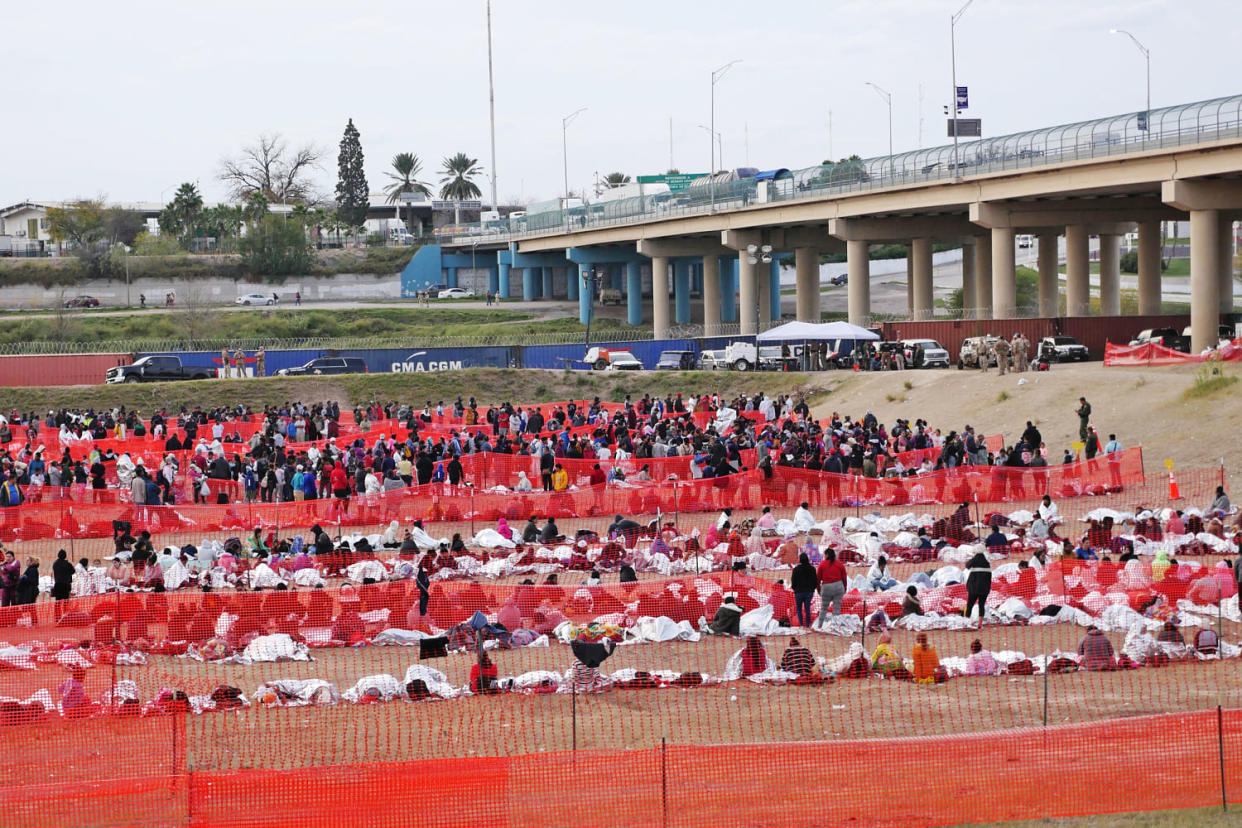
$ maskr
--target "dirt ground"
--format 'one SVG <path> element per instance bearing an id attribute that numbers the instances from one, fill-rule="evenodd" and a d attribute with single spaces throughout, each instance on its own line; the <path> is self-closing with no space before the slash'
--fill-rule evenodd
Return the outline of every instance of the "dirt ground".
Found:
<path id="1" fill-rule="evenodd" d="M 934 427 L 960 429 L 969 423 L 981 434 L 1003 433 L 1008 443 L 1018 438 L 1029 419 L 1041 430 L 1052 463 L 1078 438 L 1078 397 L 1085 396 L 1092 406 L 1092 420 L 1103 444 L 1113 432 L 1125 447 L 1143 445 L 1148 474 L 1163 474 L 1163 459 L 1174 459 L 1176 469 L 1218 467 L 1223 460 L 1231 483 L 1242 473 L 1242 443 L 1229 438 L 1242 422 L 1242 407 L 1237 406 L 1238 385 L 1208 396 L 1185 398 L 1185 393 L 1194 387 L 1199 366 L 1140 368 L 1106 367 L 1094 362 L 1071 365 L 1053 365 L 1049 372 L 999 375 L 994 369 L 985 373 L 955 369 L 851 374 L 812 410 L 815 417 L 828 417 L 834 410 L 858 415 L 871 409 L 882 423 L 891 424 L 896 418 L 925 419 Z M 1239 368 L 1224 367 L 1225 376 L 1239 376 Z"/>

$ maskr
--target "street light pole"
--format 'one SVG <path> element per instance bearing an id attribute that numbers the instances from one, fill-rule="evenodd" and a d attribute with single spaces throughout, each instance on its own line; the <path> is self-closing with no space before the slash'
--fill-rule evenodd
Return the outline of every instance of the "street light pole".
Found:
<path id="1" fill-rule="evenodd" d="M 1146 127 L 1144 131 L 1144 140 L 1146 141 L 1151 131 L 1150 117 L 1151 105 L 1150 91 L 1151 91 L 1150 51 L 1129 31 L 1114 28 L 1109 30 L 1109 34 L 1124 34 L 1129 38 L 1144 56 L 1146 65 L 1146 108 L 1144 114 L 1144 120 Z"/>
<path id="2" fill-rule="evenodd" d="M 709 171 L 710 209 L 714 213 L 715 201 L 716 146 L 715 140 L 716 134 L 714 124 L 714 93 L 716 82 L 734 65 L 743 61 L 740 59 L 736 59 L 718 68 L 711 73 L 711 88 L 709 142 L 711 154 L 711 166 Z"/>
<path id="3" fill-rule="evenodd" d="M 955 28 L 958 21 L 974 0 L 968 0 L 951 19 L 951 59 L 952 93 L 950 98 L 952 110 L 954 150 L 953 155 L 954 166 L 953 173 L 955 177 L 958 173 L 958 117 L 956 71 L 955 46 Z"/>
<path id="4" fill-rule="evenodd" d="M 490 140 L 491 154 L 491 190 L 492 210 L 497 212 L 498 217 L 496 154 L 494 104 L 493 64 L 492 53 L 491 0 L 487 0 L 486 9 L 488 49 L 489 101 Z"/>
<path id="5" fill-rule="evenodd" d="M 886 103 L 888 108 L 888 148 L 890 172 L 890 177 L 894 177 L 895 168 L 894 167 L 892 133 L 892 103 L 891 94 L 876 84 L 871 82 L 864 83 L 874 89 Z"/>
<path id="6" fill-rule="evenodd" d="M 563 144 L 563 173 L 564 195 L 567 200 L 569 196 L 567 164 L 567 127 L 579 114 L 587 109 L 587 107 L 583 107 L 568 115 L 562 119 Z M 565 209 L 564 203 L 561 210 Z"/>
<path id="7" fill-rule="evenodd" d="M 715 143 L 717 160 L 723 165 L 723 152 L 721 134 L 718 132 L 713 132 L 708 126 L 702 125 L 697 125 L 702 129 L 708 131 Z"/>

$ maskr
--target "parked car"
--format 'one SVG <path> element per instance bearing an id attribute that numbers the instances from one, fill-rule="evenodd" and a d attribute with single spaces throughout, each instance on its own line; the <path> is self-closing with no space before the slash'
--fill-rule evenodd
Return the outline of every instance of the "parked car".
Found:
<path id="1" fill-rule="evenodd" d="M 607 288 L 600 291 L 600 301 L 602 305 L 614 304 L 620 306 L 623 302 L 623 296 L 621 290 Z"/>
<path id="2" fill-rule="evenodd" d="M 830 280 L 830 284 L 834 286 L 845 286 L 848 282 L 848 274 L 843 273 L 833 277 Z"/>
<path id="3" fill-rule="evenodd" d="M 276 302 L 274 295 L 269 295 L 257 293 L 251 293 L 239 297 L 235 300 L 235 304 L 246 306 L 257 305 L 274 305 Z"/>
<path id="4" fill-rule="evenodd" d="M 1218 347 L 1226 344 L 1232 341 L 1237 336 L 1234 325 L 1220 324 L 1218 327 Z M 1181 334 L 1189 342 L 1192 336 L 1191 332 L 1192 330 L 1191 326 L 1186 326 Z"/>
<path id="5" fill-rule="evenodd" d="M 150 356 L 140 358 L 131 364 L 114 367 L 107 370 L 105 380 L 109 384 L 205 379 L 217 373 L 213 369 L 203 366 L 183 366 L 179 357 L 171 356 Z"/>
<path id="6" fill-rule="evenodd" d="M 474 297 L 474 290 L 458 287 L 441 289 L 438 293 L 436 298 L 443 299 L 456 299 Z"/>
<path id="7" fill-rule="evenodd" d="M 1152 343 L 1159 344 L 1171 349 L 1189 353 L 1190 347 L 1190 338 L 1177 332 L 1173 327 L 1143 329 L 1129 344 L 1134 346 Z"/>
<path id="8" fill-rule="evenodd" d="M 693 370 L 696 365 L 696 353 L 691 351 L 667 350 L 661 352 L 655 368 L 657 370 Z"/>
<path id="9" fill-rule="evenodd" d="M 100 302 L 97 298 L 87 295 L 80 295 L 64 301 L 63 308 L 95 308 L 100 306 Z"/>
<path id="10" fill-rule="evenodd" d="M 903 355 L 907 366 L 928 368 L 937 367 L 949 367 L 951 361 L 948 351 L 934 339 L 906 339 L 901 341 L 904 351 Z"/>
<path id="11" fill-rule="evenodd" d="M 583 361 L 589 365 L 595 370 L 644 370 L 644 365 L 627 349 L 620 349 L 601 347 L 591 347 L 587 352 Z"/>
<path id="12" fill-rule="evenodd" d="M 368 373 L 365 360 L 361 358 L 337 357 L 321 357 L 312 360 L 301 366 L 278 370 L 276 374 L 282 376 L 316 375 Z"/>
<path id="13" fill-rule="evenodd" d="M 981 337 L 971 337 L 964 340 L 959 353 L 958 368 L 979 368 L 979 355 L 980 346 L 986 342 L 989 352 L 987 365 L 991 367 L 997 364 L 995 355 L 991 350 L 991 346 L 999 341 L 999 337 L 989 335 Z"/>
<path id="14" fill-rule="evenodd" d="M 700 352 L 697 366 L 699 370 L 718 370 L 727 368 L 728 364 L 725 360 L 725 352 L 722 348 L 713 350 L 705 350 Z"/>
<path id="15" fill-rule="evenodd" d="M 1065 336 L 1052 336 L 1041 339 L 1036 352 L 1037 358 L 1053 362 L 1086 361 L 1089 357 L 1088 349 L 1073 337 Z"/>

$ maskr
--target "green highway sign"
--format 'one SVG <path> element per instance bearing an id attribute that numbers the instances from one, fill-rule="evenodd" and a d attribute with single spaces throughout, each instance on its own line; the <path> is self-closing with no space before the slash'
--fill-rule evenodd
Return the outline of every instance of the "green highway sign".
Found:
<path id="1" fill-rule="evenodd" d="M 660 174 L 656 175 L 638 175 L 637 182 L 641 184 L 660 183 L 664 183 L 668 185 L 671 191 L 677 191 L 687 189 L 694 180 L 704 177 L 706 174 Z"/>

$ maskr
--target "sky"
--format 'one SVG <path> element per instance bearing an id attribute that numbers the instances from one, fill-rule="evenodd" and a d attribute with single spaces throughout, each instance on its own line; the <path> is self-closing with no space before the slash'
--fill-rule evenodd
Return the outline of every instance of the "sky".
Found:
<path id="1" fill-rule="evenodd" d="M 477 158 L 490 177 L 485 0 L 442 2 L 229 0 L 201 3 L 65 0 L 55 4 L 13 3 L 4 14 L 5 60 L 10 78 L 6 127 L 0 131 L 0 203 L 102 196 L 113 201 L 167 201 L 181 181 L 196 181 L 208 202 L 228 194 L 217 176 L 222 161 L 265 132 L 325 150 L 316 186 L 329 196 L 335 184 L 337 146 L 349 117 L 360 131 L 371 191 L 383 188 L 393 155 L 406 150 L 422 158 L 424 180 L 436 183 L 443 157 L 461 151 Z M 597 173 L 703 172 L 710 166 L 711 70 L 738 59 L 715 86 L 715 123 L 722 150 L 720 167 L 803 168 L 833 157 L 888 153 L 888 107 L 867 81 L 892 93 L 892 144 L 896 152 L 946 143 L 944 114 L 951 90 L 950 17 L 965 0 L 634 0 L 618 3 L 559 0 L 492 0 L 497 192 L 504 205 L 553 198 L 562 192 L 562 118 L 586 106 L 567 130 L 569 186 L 575 191 L 590 186 Z M 1108 35 L 1110 27 L 1129 30 L 1151 50 L 1153 108 L 1239 93 L 1242 16 L 1225 0 L 974 0 L 957 25 L 957 81 L 971 90 L 967 117 L 981 117 L 985 136 L 1141 110 L 1145 92 L 1143 56 L 1128 38 Z"/>

